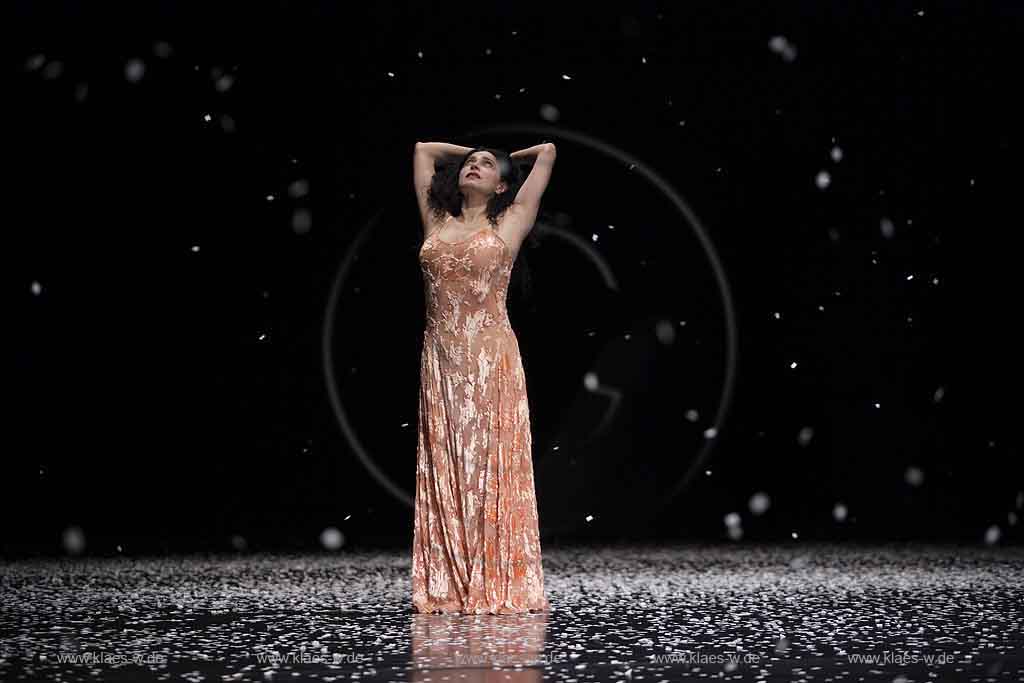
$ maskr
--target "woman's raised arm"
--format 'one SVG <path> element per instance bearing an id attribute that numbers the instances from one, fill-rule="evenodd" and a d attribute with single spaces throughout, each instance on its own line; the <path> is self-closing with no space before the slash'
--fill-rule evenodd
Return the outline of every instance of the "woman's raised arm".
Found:
<path id="1" fill-rule="evenodd" d="M 432 225 L 431 212 L 427 198 L 432 179 L 435 172 L 435 162 L 451 155 L 463 155 L 469 152 L 472 148 L 441 142 L 418 142 L 414 146 L 414 186 L 425 236 L 429 233 Z"/>
<path id="2" fill-rule="evenodd" d="M 418 142 L 416 146 L 417 152 L 422 151 L 428 155 L 433 161 L 448 156 L 459 156 L 464 155 L 472 150 L 472 148 L 443 142 Z"/>

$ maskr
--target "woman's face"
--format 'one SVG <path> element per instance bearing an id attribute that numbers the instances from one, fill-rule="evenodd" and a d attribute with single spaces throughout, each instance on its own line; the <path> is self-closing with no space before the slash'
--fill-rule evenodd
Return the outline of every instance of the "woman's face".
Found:
<path id="1" fill-rule="evenodd" d="M 501 180 L 496 158 L 492 153 L 484 151 L 476 151 L 467 159 L 460 171 L 459 182 L 459 188 L 464 191 L 473 190 L 489 196 L 494 193 L 504 191 L 506 186 Z"/>

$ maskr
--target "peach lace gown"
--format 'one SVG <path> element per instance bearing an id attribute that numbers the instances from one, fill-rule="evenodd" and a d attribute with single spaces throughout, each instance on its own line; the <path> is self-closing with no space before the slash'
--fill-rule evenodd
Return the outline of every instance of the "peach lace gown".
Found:
<path id="1" fill-rule="evenodd" d="M 421 360 L 412 565 L 412 603 L 416 612 L 495 614 L 550 610 L 545 595 L 533 470 L 530 422 L 525 377 L 517 339 L 506 312 L 507 290 L 514 259 L 503 239 L 492 227 L 485 227 L 463 240 L 448 243 L 438 238 L 439 226 L 427 236 L 419 252 L 427 308 Z"/>

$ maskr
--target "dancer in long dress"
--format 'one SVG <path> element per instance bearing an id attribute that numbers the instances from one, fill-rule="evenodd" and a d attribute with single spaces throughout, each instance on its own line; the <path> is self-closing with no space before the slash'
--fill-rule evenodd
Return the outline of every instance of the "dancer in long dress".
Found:
<path id="1" fill-rule="evenodd" d="M 418 255 L 424 282 L 426 318 L 421 359 L 412 562 L 412 605 L 416 612 L 491 614 L 547 611 L 532 460 L 530 417 L 525 376 L 517 338 L 506 311 L 508 285 L 519 248 L 532 228 L 556 158 L 556 147 L 548 142 L 509 154 L 494 148 L 471 148 L 439 142 L 418 142 L 414 151 L 414 180 L 425 236 Z M 532 168 L 524 181 L 517 164 L 532 159 Z"/>

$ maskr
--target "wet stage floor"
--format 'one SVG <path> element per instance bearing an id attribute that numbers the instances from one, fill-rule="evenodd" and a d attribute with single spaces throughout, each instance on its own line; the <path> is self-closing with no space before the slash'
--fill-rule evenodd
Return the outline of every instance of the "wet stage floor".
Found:
<path id="1" fill-rule="evenodd" d="M 746 546 L 544 548 L 544 568 L 551 613 L 519 615 L 414 615 L 409 602 L 410 557 L 401 551 L 274 556 L 252 555 L 6 561 L 0 565 L 0 680 L 154 680 L 197 681 L 247 680 L 470 681 L 640 681 L 653 682 L 706 679 L 747 681 L 1024 681 L 1024 548 L 901 545 L 871 546 L 800 545 Z"/>

